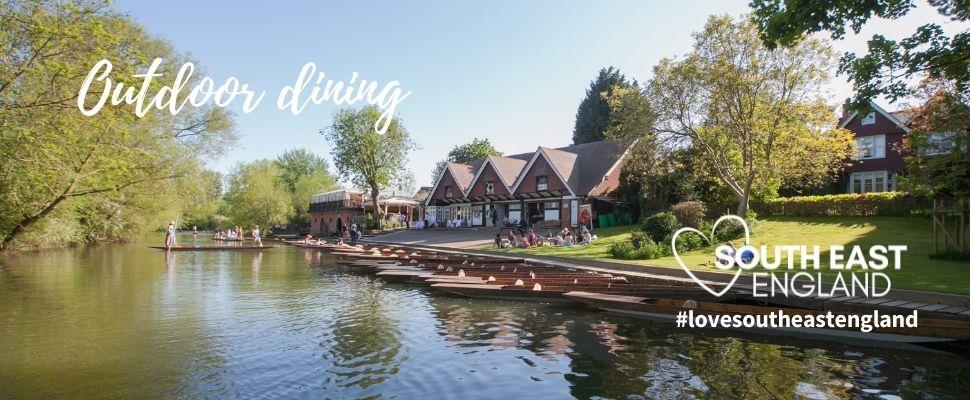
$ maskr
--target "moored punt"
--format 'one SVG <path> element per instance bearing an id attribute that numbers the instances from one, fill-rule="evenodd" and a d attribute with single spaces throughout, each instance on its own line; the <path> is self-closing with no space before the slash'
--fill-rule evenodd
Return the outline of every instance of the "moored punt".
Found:
<path id="1" fill-rule="evenodd" d="M 673 297 L 687 297 L 691 298 L 704 297 L 712 297 L 701 289 L 688 287 L 665 285 L 618 285 L 611 287 L 592 284 L 544 284 L 540 282 L 525 282 L 521 285 L 500 285 L 465 282 L 446 282 L 434 283 L 430 287 L 444 292 L 467 297 L 509 300 L 566 302 L 573 301 L 563 296 L 566 292 L 583 291 L 610 293 L 634 293 L 639 294 L 648 293 Z"/>
<path id="2" fill-rule="evenodd" d="M 227 238 L 213 238 L 210 240 L 216 241 L 235 242 L 245 241 L 249 241 L 253 239 L 245 239 L 247 238 L 239 239 L 235 238 L 231 239 Z"/>
<path id="3" fill-rule="evenodd" d="M 674 320 L 681 311 L 693 310 L 694 314 L 725 315 L 766 315 L 783 310 L 788 315 L 796 315 L 809 316 L 824 315 L 824 311 L 710 302 L 665 298 L 574 291 L 564 294 L 566 298 L 595 307 L 601 310 L 643 318 L 665 320 Z M 917 343 L 970 340 L 970 319 L 947 319 L 919 317 L 917 328 L 875 328 L 869 332 L 862 332 L 857 328 L 838 329 L 834 328 L 763 328 L 775 332 L 788 332 L 798 334 L 814 334 L 835 337 L 894 342 Z M 765 333 L 759 329 L 738 329 Z"/>
<path id="4" fill-rule="evenodd" d="M 262 250 L 274 248 L 273 244 L 268 246 L 175 246 L 171 247 L 159 246 L 149 246 L 150 248 L 173 251 L 233 251 L 256 250 Z"/>

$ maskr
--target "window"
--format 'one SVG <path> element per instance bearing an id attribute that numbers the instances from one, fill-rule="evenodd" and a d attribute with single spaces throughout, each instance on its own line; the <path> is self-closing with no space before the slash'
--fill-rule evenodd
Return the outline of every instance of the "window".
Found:
<path id="1" fill-rule="evenodd" d="M 849 192 L 854 193 L 884 192 L 894 189 L 894 179 L 892 183 L 886 171 L 876 171 L 872 172 L 851 173 L 849 183 Z"/>
<path id="2" fill-rule="evenodd" d="M 453 197 L 452 188 L 451 186 L 445 186 L 445 197 L 447 198 L 451 198 Z"/>
<path id="3" fill-rule="evenodd" d="M 861 121 L 862 126 L 863 125 L 871 125 L 875 123 L 875 112 L 871 112 L 865 116 Z"/>
<path id="4" fill-rule="evenodd" d="M 549 202 L 543 202 L 543 216 L 545 221 L 558 221 L 560 216 L 559 207 L 559 201 L 553 201 Z"/>
<path id="5" fill-rule="evenodd" d="M 490 195 L 493 194 L 494 194 L 494 182 L 490 181 L 486 183 L 486 194 Z"/>
<path id="6" fill-rule="evenodd" d="M 873 135 L 869 136 L 858 137 L 855 139 L 856 149 L 856 155 L 855 160 L 873 159 L 885 157 L 885 135 Z"/>
<path id="7" fill-rule="evenodd" d="M 536 179 L 536 190 L 539 191 L 543 191 L 548 189 L 547 176 L 537 176 Z"/>
<path id="8" fill-rule="evenodd" d="M 922 154 L 927 156 L 934 155 L 945 154 L 951 151 L 956 145 L 956 132 L 934 132 L 926 135 Z"/>

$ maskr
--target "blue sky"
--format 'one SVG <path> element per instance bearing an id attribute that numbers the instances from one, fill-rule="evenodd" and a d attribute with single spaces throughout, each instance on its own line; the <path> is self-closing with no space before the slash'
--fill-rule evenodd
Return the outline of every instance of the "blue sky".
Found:
<path id="1" fill-rule="evenodd" d="M 382 82 L 396 80 L 412 94 L 399 105 L 397 112 L 421 148 L 410 157 L 418 185 L 430 185 L 430 171 L 452 146 L 487 136 L 505 154 L 533 151 L 538 146 L 556 147 L 570 144 L 575 111 L 589 83 L 601 67 L 614 65 L 628 76 L 645 81 L 658 60 L 690 51 L 692 32 L 700 29 L 709 14 L 741 15 L 747 11 L 747 2 L 734 0 L 676 2 L 658 1 L 546 1 L 435 1 L 257 2 L 244 6 L 236 2 L 176 1 L 118 1 L 115 6 L 198 61 L 199 66 L 218 82 L 232 75 L 268 96 L 252 114 L 237 113 L 240 145 L 220 160 L 211 160 L 210 167 L 225 172 L 238 162 L 273 157 L 291 148 L 305 148 L 329 158 L 329 147 L 317 131 L 328 125 L 335 107 L 330 103 L 310 107 L 297 117 L 275 107 L 275 96 L 281 87 L 292 84 L 303 64 L 312 60 L 329 79 L 348 80 L 354 71 L 362 78 Z M 867 30 L 911 32 L 915 24 L 877 22 Z M 836 78 L 830 91 L 834 102 L 850 94 L 846 83 Z M 864 40 L 852 37 L 836 45 L 839 50 L 864 49 Z"/>

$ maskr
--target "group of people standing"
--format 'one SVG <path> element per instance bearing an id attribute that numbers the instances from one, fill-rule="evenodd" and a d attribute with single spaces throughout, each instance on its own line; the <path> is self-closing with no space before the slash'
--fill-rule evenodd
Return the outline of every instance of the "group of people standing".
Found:
<path id="1" fill-rule="evenodd" d="M 214 239 L 221 240 L 245 240 L 243 228 L 239 226 L 233 227 L 235 228 L 217 232 Z M 166 231 L 165 246 L 169 248 L 177 246 L 176 231 L 177 230 L 175 221 L 171 221 Z M 250 232 L 255 246 L 262 246 L 260 226 L 256 225 Z M 197 234 L 197 229 L 193 226 L 193 234 Z"/>

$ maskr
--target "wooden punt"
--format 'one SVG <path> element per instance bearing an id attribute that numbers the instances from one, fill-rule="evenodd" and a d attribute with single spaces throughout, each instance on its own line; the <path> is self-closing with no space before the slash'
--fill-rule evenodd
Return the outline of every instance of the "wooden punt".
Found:
<path id="1" fill-rule="evenodd" d="M 618 285 L 617 289 L 599 286 L 575 285 L 554 285 L 546 286 L 539 282 L 526 284 L 522 286 L 508 285 L 496 285 L 476 283 L 458 283 L 446 282 L 432 284 L 431 287 L 437 290 L 466 297 L 520 301 L 572 302 L 570 298 L 563 297 L 565 293 L 578 291 L 605 292 L 616 291 L 622 293 L 649 293 L 674 297 L 687 297 L 692 298 L 703 297 L 706 293 L 701 289 L 675 286 L 651 285 Z M 535 283 L 540 283 L 541 290 L 534 290 Z M 622 289 L 619 286 L 631 286 Z M 706 297 L 714 297 L 707 294 Z"/>
<path id="2" fill-rule="evenodd" d="M 219 238 L 212 238 L 211 240 L 216 241 L 233 242 L 246 241 L 250 241 L 253 239 L 242 238 L 244 239 L 237 239 Z"/>
<path id="3" fill-rule="evenodd" d="M 151 248 L 172 251 L 241 251 L 264 250 L 277 247 L 273 245 L 267 246 L 175 246 L 171 247 L 159 246 L 148 246 Z"/>
<path id="4" fill-rule="evenodd" d="M 698 301 L 690 302 L 680 299 L 597 293 L 582 291 L 565 293 L 566 298 L 604 310 L 642 318 L 664 320 L 674 320 L 679 312 L 693 309 L 695 314 L 728 315 L 764 315 L 784 310 L 787 315 L 800 315 L 804 316 L 825 315 L 824 311 Z M 927 318 L 919 316 L 917 328 L 877 328 L 869 332 L 862 332 L 855 328 L 838 329 L 804 328 L 743 328 L 737 329 L 762 333 L 766 330 L 773 332 L 784 332 L 796 334 L 822 335 L 832 337 L 893 342 L 916 343 L 923 343 L 947 341 L 970 341 L 970 320 L 960 319 Z"/>

